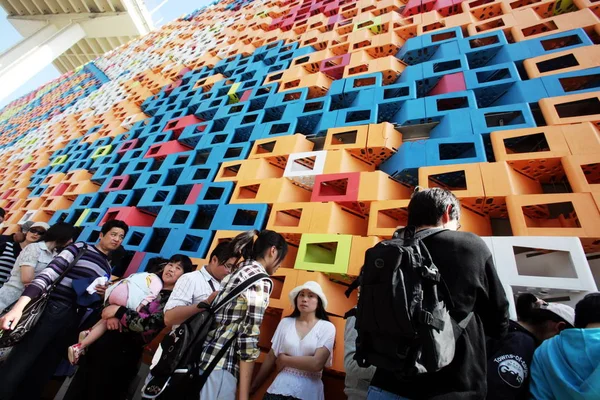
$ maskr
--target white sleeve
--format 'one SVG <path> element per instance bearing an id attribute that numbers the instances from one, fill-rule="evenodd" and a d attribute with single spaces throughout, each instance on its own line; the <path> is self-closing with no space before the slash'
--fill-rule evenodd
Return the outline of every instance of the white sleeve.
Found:
<path id="1" fill-rule="evenodd" d="M 289 318 L 283 318 L 278 325 L 271 341 L 272 345 L 271 347 L 276 357 L 283 352 L 284 339 L 288 331 L 287 326 L 288 326 Z"/>
<path id="2" fill-rule="evenodd" d="M 192 277 L 191 273 L 186 273 L 180 277 L 177 281 L 171 294 L 165 306 L 164 310 L 165 312 L 173 308 L 180 306 L 188 306 L 193 304 L 194 284 L 194 280 Z"/>
<path id="3" fill-rule="evenodd" d="M 329 351 L 329 357 L 324 367 L 332 367 L 333 349 L 335 340 L 336 332 L 335 326 L 331 322 L 325 321 L 322 327 L 318 334 L 317 340 L 317 344 L 316 349 L 323 347 L 327 348 Z"/>
<path id="4" fill-rule="evenodd" d="M 24 266 L 30 266 L 35 267 L 38 261 L 40 253 L 40 249 L 38 245 L 34 243 L 26 246 L 22 251 L 18 257 L 15 262 L 15 266 L 19 267 Z"/>

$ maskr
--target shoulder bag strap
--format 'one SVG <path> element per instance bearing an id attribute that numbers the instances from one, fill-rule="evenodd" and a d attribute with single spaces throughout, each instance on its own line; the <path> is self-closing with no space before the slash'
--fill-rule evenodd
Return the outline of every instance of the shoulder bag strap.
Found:
<path id="1" fill-rule="evenodd" d="M 268 275 L 264 273 L 259 273 L 240 283 L 220 301 L 213 306 L 212 309 L 213 312 L 217 312 L 221 308 L 239 296 L 242 292 L 246 290 L 255 283 L 261 280 L 265 279 L 269 279 Z"/>
<path id="2" fill-rule="evenodd" d="M 222 300 L 213 307 L 212 311 L 214 313 L 240 295 L 244 291 L 260 280 L 269 279 L 268 275 L 264 273 L 259 273 L 239 284 Z M 210 374 L 231 346 L 238 336 L 239 332 L 236 332 L 225 344 L 219 351 L 199 377 L 198 389 L 201 389 L 204 385 Z"/>
<path id="3" fill-rule="evenodd" d="M 46 292 L 49 293 L 55 289 L 70 271 L 74 267 L 84 254 L 88 252 L 88 246 L 84 242 L 82 247 L 75 256 L 73 260 L 69 264 L 63 271 L 59 277 L 55 280 L 53 282 L 48 288 Z"/>
<path id="4" fill-rule="evenodd" d="M 222 358 L 231 346 L 238 336 L 239 332 L 236 332 L 225 344 L 219 351 L 211 361 L 205 370 L 203 370 L 201 375 L 199 375 L 198 389 L 202 389 L 208 378 L 211 373 Z"/>

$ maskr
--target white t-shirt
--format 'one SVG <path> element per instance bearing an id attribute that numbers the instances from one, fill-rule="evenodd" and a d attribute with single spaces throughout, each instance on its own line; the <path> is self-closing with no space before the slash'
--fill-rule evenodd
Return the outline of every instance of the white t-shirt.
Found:
<path id="1" fill-rule="evenodd" d="M 336 331 L 333 324 L 324 320 L 319 320 L 307 335 L 301 340 L 297 332 L 295 324 L 295 318 L 284 318 L 279 324 L 272 340 L 272 349 L 276 357 L 281 353 L 293 356 L 313 356 L 318 348 L 324 347 L 329 350 L 330 355 L 325 365 L 327 367 L 332 366 L 333 349 Z M 285 367 L 277 376 L 267 391 L 268 393 L 294 397 L 303 400 L 324 400 L 323 384 L 321 379 L 322 371 L 315 373 Z"/>
<path id="2" fill-rule="evenodd" d="M 221 284 L 206 271 L 205 265 L 201 270 L 183 274 L 178 280 L 165 306 L 164 312 L 179 306 L 187 306 L 197 304 L 205 300 L 216 290 L 220 290 Z"/>

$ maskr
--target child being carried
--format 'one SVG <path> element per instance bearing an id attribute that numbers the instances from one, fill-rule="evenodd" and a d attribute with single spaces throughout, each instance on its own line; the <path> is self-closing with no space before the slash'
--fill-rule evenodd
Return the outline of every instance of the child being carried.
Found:
<path id="1" fill-rule="evenodd" d="M 138 311 L 143 307 L 156 299 L 163 287 L 162 281 L 157 274 L 142 272 L 141 273 L 131 274 L 128 278 L 121 280 L 107 289 L 105 295 L 105 306 L 112 305 L 122 306 L 132 310 Z M 68 348 L 68 357 L 71 364 L 76 366 L 81 355 L 85 354 L 85 349 L 101 337 L 107 330 L 107 321 L 102 319 L 89 330 L 80 332 L 79 337 L 79 342 L 73 345 Z"/>

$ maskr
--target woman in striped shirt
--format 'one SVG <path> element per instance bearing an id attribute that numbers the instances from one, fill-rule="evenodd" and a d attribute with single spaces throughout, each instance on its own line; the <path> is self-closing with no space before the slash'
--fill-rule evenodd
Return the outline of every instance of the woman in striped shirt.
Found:
<path id="1" fill-rule="evenodd" d="M 0 328 L 7 330 L 14 328 L 22 317 L 22 312 L 27 304 L 42 294 L 65 270 L 80 252 L 85 251 L 81 257 L 52 292 L 45 309 L 37 323 L 18 345 L 13 349 L 5 362 L 0 368 L 0 399 L 38 399 L 41 391 L 56 369 L 61 359 L 66 355 L 68 346 L 74 341 L 78 333 L 78 325 L 86 311 L 85 307 L 77 306 L 77 296 L 72 286 L 73 279 L 101 277 L 111 273 L 111 268 L 107 255 L 120 246 L 128 230 L 128 226 L 123 221 L 111 220 L 102 226 L 99 241 L 96 245 L 85 245 L 82 241 L 66 247 L 25 290 L 16 304 L 4 317 L 0 318 Z M 103 295 L 106 288 L 96 286 L 97 293 Z"/>

